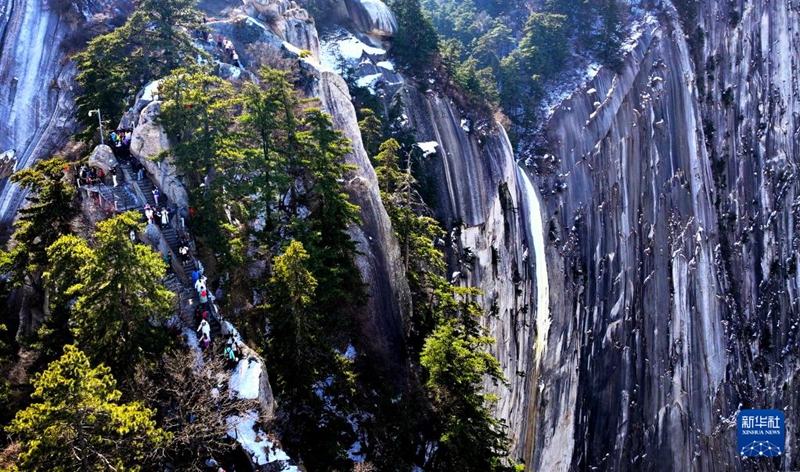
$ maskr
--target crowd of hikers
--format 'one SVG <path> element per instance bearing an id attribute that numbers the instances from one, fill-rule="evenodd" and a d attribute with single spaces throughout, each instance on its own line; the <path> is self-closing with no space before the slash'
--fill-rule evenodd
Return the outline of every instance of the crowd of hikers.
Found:
<path id="1" fill-rule="evenodd" d="M 197 301 L 194 316 L 198 326 L 196 330 L 199 335 L 198 345 L 204 350 L 209 349 L 211 342 L 211 329 L 208 321 L 214 301 L 223 295 L 219 287 L 214 294 L 210 291 L 202 262 L 193 258 L 189 234 L 182 223 L 176 228 L 179 236 L 178 249 L 180 264 L 184 266 L 191 262 L 194 268 L 191 273 L 191 282 L 196 293 Z M 135 173 L 135 180 L 140 181 L 147 178 L 145 167 L 129 153 L 132 129 L 118 129 L 109 133 L 110 147 L 119 161 L 129 163 Z M 110 184 L 116 187 L 120 183 L 122 172 L 116 165 L 107 173 L 100 167 L 83 164 L 78 169 L 73 169 L 79 187 L 86 185 Z M 170 208 L 166 199 L 161 196 L 159 189 L 155 187 L 152 191 L 154 206 L 146 202 L 141 210 L 148 225 L 157 225 L 163 229 L 170 226 L 171 216 L 177 211 Z M 225 344 L 223 355 L 230 366 L 235 365 L 242 356 L 242 344 L 231 335 Z M 168 249 L 163 256 L 168 273 L 173 273 L 173 252 Z M 132 229 L 130 237 L 133 242 L 137 240 L 136 233 Z M 194 212 L 190 210 L 190 219 Z"/>
<path id="2" fill-rule="evenodd" d="M 216 38 L 216 45 L 220 52 L 219 61 L 229 63 L 237 67 L 242 67 L 239 57 L 232 42 L 219 33 Z M 195 38 L 205 43 L 213 43 L 213 37 L 207 28 L 203 27 L 208 23 L 209 19 L 207 18 L 203 18 L 203 26 L 195 30 L 194 34 Z"/>

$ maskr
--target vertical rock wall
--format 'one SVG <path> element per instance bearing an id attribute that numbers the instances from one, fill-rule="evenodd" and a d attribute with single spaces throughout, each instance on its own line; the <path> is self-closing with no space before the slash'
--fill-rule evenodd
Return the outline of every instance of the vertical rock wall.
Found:
<path id="1" fill-rule="evenodd" d="M 478 300 L 485 314 L 481 322 L 497 341 L 490 351 L 499 360 L 507 384 L 485 383 L 487 391 L 497 396 L 496 416 L 507 423 L 509 435 L 514 443 L 514 457 L 521 457 L 528 423 L 527 407 L 532 388 L 531 384 L 537 307 L 535 301 L 536 282 L 533 249 L 528 241 L 532 239 L 524 201 L 524 190 L 518 185 L 518 173 L 510 143 L 503 128 L 474 130 L 449 100 L 433 93 L 420 94 L 411 84 L 400 90 L 410 126 L 415 130 L 419 142 L 437 141 L 437 153 L 427 158 L 426 166 L 434 176 L 437 192 L 436 204 L 437 218 L 444 222 L 449 233 L 457 236 L 455 243 L 447 249 L 452 270 L 462 272 L 455 284 L 478 288 L 483 292 Z M 459 262 L 467 248 L 474 254 L 474 262 Z"/>
<path id="2" fill-rule="evenodd" d="M 538 372 L 538 395 L 531 411 L 525 454 L 529 470 L 774 470 L 780 463 L 796 469 L 797 458 L 787 455 L 782 462 L 743 462 L 736 454 L 735 415 L 740 408 L 779 408 L 795 419 L 798 399 L 790 394 L 797 386 L 797 285 L 795 228 L 796 168 L 800 106 L 795 69 L 798 58 L 798 5 L 788 2 L 707 1 L 684 14 L 685 33 L 673 7 L 665 1 L 643 27 L 643 32 L 619 74 L 605 70 L 558 108 L 547 126 L 548 140 L 568 186 L 564 192 L 548 196 L 550 305 L 553 320 Z M 798 446 L 794 427 L 789 423 L 787 451 Z"/>
<path id="3" fill-rule="evenodd" d="M 74 65 L 64 58 L 61 44 L 69 29 L 47 2 L 38 0 L 0 0 L 0 81 L 3 85 L 0 92 L 0 153 L 10 149 L 16 149 L 17 169 L 25 168 L 63 144 L 74 131 L 73 109 L 74 105 L 73 80 L 75 73 Z M 24 202 L 24 194 L 6 178 L 0 181 L 0 234 L 7 232 L 19 206 Z"/>

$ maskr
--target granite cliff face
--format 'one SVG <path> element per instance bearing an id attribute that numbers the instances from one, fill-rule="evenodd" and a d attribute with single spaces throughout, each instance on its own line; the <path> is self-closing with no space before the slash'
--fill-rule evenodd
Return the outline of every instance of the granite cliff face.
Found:
<path id="1" fill-rule="evenodd" d="M 55 150 L 66 141 L 75 130 L 75 124 L 72 115 L 74 104 L 73 80 L 75 73 L 74 65 L 65 59 L 61 44 L 71 28 L 47 2 L 35 0 L 1 0 L 0 5 L 0 82 L 3 86 L 0 101 L 0 154 L 14 148 L 17 170 L 29 166 L 38 159 Z M 7 233 L 18 208 L 24 200 L 24 195 L 6 177 L 0 180 L 0 233 Z"/>
<path id="2" fill-rule="evenodd" d="M 500 362 L 507 385 L 488 383 L 484 386 L 499 398 L 495 414 L 508 423 L 511 438 L 519 444 L 527 429 L 526 408 L 530 400 L 531 380 L 537 319 L 547 309 L 536 304 L 536 294 L 547 292 L 547 279 L 541 270 L 545 265 L 543 250 L 537 253 L 535 240 L 542 240 L 541 223 L 535 227 L 536 210 L 539 197 L 535 189 L 526 185 L 527 176 L 516 165 L 509 140 L 502 128 L 484 124 L 475 126 L 463 117 L 448 99 L 433 93 L 420 94 L 413 86 L 407 85 L 401 91 L 408 117 L 408 125 L 416 130 L 419 142 L 437 142 L 435 154 L 428 157 L 425 166 L 437 182 L 436 205 L 437 218 L 445 224 L 450 236 L 450 245 L 447 249 L 451 270 L 460 274 L 454 278 L 454 284 L 479 288 L 483 293 L 478 300 L 487 315 L 481 321 L 497 341 L 491 350 Z"/>
<path id="3" fill-rule="evenodd" d="M 482 289 L 483 325 L 498 342 L 493 348 L 509 384 L 485 386 L 499 398 L 495 414 L 508 423 L 513 455 L 533 471 L 634 470 L 705 471 L 799 469 L 797 422 L 788 421 L 787 452 L 781 462 L 741 461 L 736 452 L 735 419 L 740 408 L 777 408 L 797 419 L 798 357 L 799 238 L 798 153 L 800 146 L 800 88 L 795 70 L 800 60 L 800 4 L 795 0 L 686 1 L 677 10 L 667 1 L 655 1 L 651 12 L 639 21 L 639 34 L 619 72 L 604 69 L 557 108 L 544 129 L 550 153 L 536 157 L 529 168 L 519 167 L 502 128 L 469 121 L 446 97 L 400 82 L 394 72 L 389 83 L 402 95 L 408 126 L 416 129 L 419 142 L 436 142 L 436 151 L 423 163 L 436 182 L 436 210 L 451 238 L 446 252 L 455 283 Z M 403 359 L 403 321 L 410 301 L 396 241 L 379 195 L 375 174 L 363 147 L 347 86 L 338 74 L 317 65 L 317 36 L 311 19 L 289 2 L 261 0 L 246 7 L 251 15 L 278 20 L 276 35 L 265 31 L 263 41 L 300 63 L 314 78 L 309 88 L 355 147 L 347 162 L 356 166 L 346 188 L 361 210 L 362 225 L 351 230 L 362 254 L 357 261 L 370 292 L 368 334 L 381 342 L 396 362 Z M 8 2 L 0 5 L 0 81 L 9 85 L 0 96 L 0 151 L 16 149 L 17 166 L 29 166 L 72 132 L 71 64 L 62 65 L 58 46 L 68 29 L 42 2 Z M 394 19 L 380 1 L 345 2 L 353 24 L 376 37 L 390 36 L 397 28 Z M 23 198 L 6 180 L 0 181 L 0 228 L 6 228 Z M 381 68 L 360 58 L 373 76 Z M 138 123 L 137 133 L 146 132 L 147 119 Z M 298 48 L 312 50 L 312 57 L 302 57 Z"/>
<path id="4" fill-rule="evenodd" d="M 796 168 L 800 100 L 793 70 L 798 59 L 798 7 L 790 2 L 704 2 L 681 9 L 682 23 L 672 5 L 664 1 L 641 25 L 641 34 L 619 75 L 604 69 L 587 86 L 562 103 L 547 126 L 548 141 L 567 189 L 546 199 L 549 222 L 548 261 L 552 323 L 538 370 L 540 394 L 531 408 L 529 435 L 523 453 L 531 470 L 773 470 L 778 462 L 743 462 L 736 454 L 735 415 L 740 408 L 777 408 L 796 418 L 797 350 L 797 289 L 795 226 Z M 787 452 L 798 447 L 796 429 L 788 421 Z M 543 175 L 538 180 L 542 188 L 551 188 L 556 177 Z M 797 469 L 798 458 L 788 453 L 781 463 Z"/>

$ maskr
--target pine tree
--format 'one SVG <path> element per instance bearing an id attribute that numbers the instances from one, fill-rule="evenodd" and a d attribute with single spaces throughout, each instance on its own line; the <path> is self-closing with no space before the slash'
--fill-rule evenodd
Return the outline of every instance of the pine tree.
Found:
<path id="1" fill-rule="evenodd" d="M 27 197 L 28 205 L 18 211 L 19 219 L 15 222 L 16 230 L 13 236 L 13 248 L 7 256 L 11 273 L 11 283 L 24 284 L 35 293 L 42 295 L 44 301 L 40 307 L 46 316 L 37 333 L 40 352 L 45 358 L 59 355 L 52 349 L 58 349 L 64 344 L 71 341 L 67 327 L 67 311 L 65 303 L 51 303 L 62 294 L 47 288 L 43 274 L 50 264 L 46 249 L 60 237 L 71 232 L 71 220 L 79 213 L 73 202 L 76 192 L 74 188 L 64 175 L 67 163 L 63 158 L 58 157 L 40 161 L 33 166 L 12 175 L 11 180 L 29 192 Z"/>
<path id="2" fill-rule="evenodd" d="M 116 383 L 108 368 L 102 365 L 92 368 L 87 357 L 74 346 L 66 345 L 62 358 L 50 364 L 44 372 L 36 375 L 33 381 L 34 391 L 31 397 L 38 401 L 19 413 L 5 430 L 22 442 L 18 468 L 22 471 L 94 471 L 117 470 L 140 471 L 147 456 L 168 439 L 168 435 L 156 427 L 152 412 L 139 403 L 119 403 L 121 393 L 115 389 Z"/>
<path id="3" fill-rule="evenodd" d="M 29 192 L 28 199 L 29 205 L 19 210 L 19 220 L 15 223 L 16 229 L 13 238 L 16 244 L 11 254 L 14 276 L 17 282 L 21 282 L 27 275 L 36 273 L 46 266 L 48 261 L 46 249 L 61 236 L 71 232 L 71 221 L 77 214 L 77 209 L 72 205 L 76 189 L 63 177 L 67 162 L 62 158 L 58 157 L 38 162 L 33 166 L 13 174 L 10 180 Z"/>
<path id="4" fill-rule="evenodd" d="M 273 265 L 273 273 L 269 281 L 267 304 L 264 308 L 268 322 L 268 357 L 272 366 L 270 372 L 275 375 L 277 391 L 289 398 L 298 399 L 307 398 L 311 391 L 311 386 L 316 378 L 315 372 L 319 361 L 318 356 L 319 350 L 314 347 L 321 335 L 312 304 L 317 287 L 317 281 L 307 268 L 309 255 L 301 242 L 293 239 L 282 255 L 275 257 Z"/>
<path id="5" fill-rule="evenodd" d="M 300 104 L 287 78 L 287 73 L 264 66 L 259 73 L 260 85 L 252 84 L 245 85 L 244 96 L 245 113 L 239 118 L 245 129 L 245 146 L 254 151 L 247 160 L 247 173 L 250 177 L 251 193 L 258 195 L 257 210 L 265 213 L 265 231 L 268 235 L 273 229 L 273 207 L 276 203 L 276 195 L 290 186 L 286 173 L 286 159 L 291 157 L 282 152 L 287 146 L 288 135 L 294 133 L 296 128 L 294 111 Z"/>
<path id="6" fill-rule="evenodd" d="M 552 78 L 565 67 L 567 55 L 567 33 L 565 29 L 566 16 L 562 15 L 543 13 L 532 13 L 526 23 L 523 31 L 524 35 L 519 47 L 521 54 L 522 64 L 531 76 L 547 80 Z"/>
<path id="7" fill-rule="evenodd" d="M 443 232 L 437 221 L 429 215 L 430 210 L 419 195 L 417 191 L 418 184 L 411 171 L 410 162 L 412 151 L 406 151 L 407 158 L 406 169 L 401 169 L 399 163 L 400 154 L 402 150 L 400 145 L 395 139 L 389 139 L 380 145 L 380 151 L 376 158 L 376 172 L 382 199 L 400 246 L 408 280 L 412 293 L 414 307 L 408 342 L 413 353 L 418 353 L 422 342 L 437 324 L 441 315 L 435 314 L 439 293 L 438 288 L 444 287 L 447 294 L 450 286 L 442 276 L 445 270 L 444 255 L 433 243 Z"/>
<path id="8" fill-rule="evenodd" d="M 438 35 L 430 19 L 424 15 L 417 0 L 394 0 L 390 6 L 397 19 L 398 25 L 398 31 L 394 38 L 393 52 L 401 62 L 415 72 L 420 72 L 431 64 L 432 59 L 438 51 Z"/>
<path id="9" fill-rule="evenodd" d="M 202 235 L 202 240 L 216 253 L 220 253 L 225 262 L 230 263 L 230 241 L 234 236 L 229 229 L 222 226 L 228 220 L 224 210 L 226 205 L 236 200 L 226 193 L 225 183 L 231 183 L 242 168 L 243 151 L 235 134 L 230 132 L 233 121 L 233 107 L 238 104 L 230 83 L 210 74 L 210 70 L 201 68 L 196 70 L 180 69 L 163 81 L 160 87 L 162 103 L 159 119 L 175 142 L 175 147 L 171 151 L 176 166 L 184 177 L 184 182 L 190 193 L 190 201 L 196 211 L 193 223 L 196 233 Z"/>
<path id="10" fill-rule="evenodd" d="M 92 359 L 105 362 L 117 373 L 129 373 L 131 367 L 143 352 L 154 348 L 148 344 L 153 341 L 154 327 L 150 324 L 151 320 L 163 320 L 169 313 L 175 295 L 159 283 L 165 272 L 165 265 L 160 255 L 148 247 L 131 241 L 129 237 L 130 230 L 140 229 L 139 214 L 128 212 L 98 223 L 95 235 L 97 246 L 90 249 L 85 240 L 68 236 L 60 238 L 48 250 L 48 255 L 57 267 L 67 269 L 55 274 L 55 281 L 68 279 L 68 267 L 77 252 L 82 255 L 82 265 L 71 269 L 77 273 L 76 279 L 65 291 L 65 295 L 77 297 L 72 312 L 72 322 L 76 338 Z"/>
<path id="11" fill-rule="evenodd" d="M 336 351 L 338 333 L 330 324 L 331 313 L 318 310 L 318 298 L 323 289 L 309 269 L 312 257 L 298 240 L 292 240 L 283 255 L 275 258 L 267 292 L 267 304 L 262 308 L 268 321 L 267 357 L 271 365 L 270 371 L 283 412 L 281 424 L 282 442 L 299 455 L 310 469 L 348 470 L 353 464 L 347 457 L 346 450 L 355 439 L 346 418 L 351 409 L 353 375 L 350 361 Z"/>
<path id="12" fill-rule="evenodd" d="M 359 110 L 362 118 L 359 122 L 359 128 L 365 150 L 369 157 L 373 157 L 378 153 L 382 135 L 382 123 L 373 110 L 367 108 Z"/>
<path id="13" fill-rule="evenodd" d="M 448 316 L 435 330 L 425 342 L 420 361 L 427 374 L 426 386 L 438 424 L 435 451 L 424 469 L 429 470 L 494 471 L 510 470 L 503 462 L 507 455 L 509 444 L 499 421 L 492 417 L 489 406 L 495 399 L 481 391 L 481 384 L 485 376 L 495 381 L 503 381 L 499 363 L 486 349 L 494 342 L 476 322 L 481 310 L 470 298 L 476 294 L 474 289 L 456 289 L 454 294 L 461 299 L 454 307 L 448 307 Z"/>
<path id="14" fill-rule="evenodd" d="M 123 25 L 106 34 L 96 37 L 90 41 L 85 51 L 74 56 L 79 71 L 77 80 L 83 89 L 76 100 L 78 108 L 77 119 L 88 127 L 82 136 L 87 138 L 97 131 L 97 119 L 88 116 L 88 111 L 98 109 L 113 123 L 120 119 L 128 100 L 137 90 L 150 81 L 167 75 L 180 65 L 186 67 L 194 64 L 198 58 L 206 54 L 195 47 L 188 32 L 200 28 L 202 16 L 196 8 L 197 0 L 144 0 Z"/>
<path id="15" fill-rule="evenodd" d="M 348 196 L 341 187 L 346 174 L 355 168 L 343 162 L 345 155 L 351 151 L 349 143 L 339 130 L 333 129 L 330 116 L 316 108 L 308 108 L 303 119 L 304 130 L 298 136 L 302 151 L 302 163 L 303 175 L 310 190 L 306 196 L 311 212 L 306 221 L 298 221 L 296 237 L 302 241 L 312 257 L 312 272 L 324 289 L 318 295 L 318 306 L 321 312 L 337 313 L 346 307 L 360 303 L 363 298 L 363 285 L 359 271 L 353 262 L 356 252 L 355 242 L 351 239 L 348 231 L 351 224 L 357 224 L 359 207 L 351 203 Z M 338 318 L 341 322 L 350 323 L 345 318 Z"/>

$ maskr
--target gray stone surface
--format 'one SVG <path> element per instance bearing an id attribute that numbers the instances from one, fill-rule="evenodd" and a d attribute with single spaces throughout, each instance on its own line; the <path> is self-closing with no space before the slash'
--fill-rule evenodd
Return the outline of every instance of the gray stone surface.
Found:
<path id="1" fill-rule="evenodd" d="M 153 101 L 142 109 L 137 125 L 132 133 L 130 149 L 131 155 L 138 159 L 152 177 L 160 191 L 179 207 L 188 207 L 188 194 L 169 155 L 163 159 L 154 159 L 163 151 L 171 149 L 172 145 L 166 131 L 157 121 L 157 117 L 160 112 L 160 101 Z"/>
<path id="2" fill-rule="evenodd" d="M 107 145 L 97 145 L 89 157 L 87 165 L 101 168 L 106 175 L 110 175 L 111 169 L 119 165 L 111 148 Z"/>

